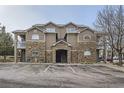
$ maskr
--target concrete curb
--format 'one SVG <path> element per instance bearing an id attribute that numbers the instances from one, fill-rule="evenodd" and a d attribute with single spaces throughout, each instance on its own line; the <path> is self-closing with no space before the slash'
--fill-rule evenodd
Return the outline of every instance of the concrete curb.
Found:
<path id="1" fill-rule="evenodd" d="M 24 65 L 23 64 L 28 65 L 32 64 L 30 65 L 57 65 L 55 66 L 59 65 L 57 66 L 62 65 L 65 66 L 63 65 L 70 66 L 103 66 L 114 69 L 124 72 L 124 68 L 122 65 L 122 67 L 108 63 L 105 64 L 103 63 L 88 64 L 82 64 L 76 63 L 72 64 L 68 63 L 27 63 L 17 62 L 19 63 L 11 62 L 8 62 L 4 63 L 0 63 L 0 65 L 5 65 L 3 64 L 8 65 L 6 64 L 11 65 L 22 65 L 20 64 Z"/>

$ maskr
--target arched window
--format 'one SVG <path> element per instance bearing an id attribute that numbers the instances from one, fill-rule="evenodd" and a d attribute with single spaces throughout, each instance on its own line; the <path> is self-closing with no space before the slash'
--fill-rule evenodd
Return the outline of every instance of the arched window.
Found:
<path id="1" fill-rule="evenodd" d="M 85 35 L 84 35 L 83 39 L 86 40 L 91 40 L 91 36 L 87 34 Z"/>

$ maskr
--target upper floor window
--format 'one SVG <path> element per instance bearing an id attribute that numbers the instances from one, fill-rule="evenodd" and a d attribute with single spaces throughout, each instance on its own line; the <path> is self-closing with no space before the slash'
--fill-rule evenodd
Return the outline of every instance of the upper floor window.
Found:
<path id="1" fill-rule="evenodd" d="M 67 28 L 67 32 L 76 32 L 76 28 Z"/>
<path id="2" fill-rule="evenodd" d="M 39 35 L 37 34 L 32 34 L 32 40 L 39 40 Z"/>
<path id="3" fill-rule="evenodd" d="M 46 28 L 46 31 L 49 32 L 55 32 L 55 28 Z"/>

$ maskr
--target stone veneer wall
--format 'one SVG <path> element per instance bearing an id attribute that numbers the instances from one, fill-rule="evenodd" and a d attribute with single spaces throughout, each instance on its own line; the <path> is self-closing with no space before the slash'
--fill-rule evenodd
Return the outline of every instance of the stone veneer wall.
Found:
<path id="1" fill-rule="evenodd" d="M 52 50 L 47 50 L 46 53 L 46 63 L 52 63 Z"/>
<path id="2" fill-rule="evenodd" d="M 78 63 L 78 51 L 76 50 L 72 50 L 71 53 L 71 63 Z"/>
<path id="3" fill-rule="evenodd" d="M 39 42 L 33 41 L 27 41 L 26 44 L 26 58 L 27 62 L 31 62 L 36 63 L 34 62 L 43 63 L 45 62 L 45 42 L 37 41 Z M 38 56 L 37 57 L 33 57 L 32 54 L 33 51 L 38 51 Z"/>
<path id="4" fill-rule="evenodd" d="M 27 44 L 26 47 L 26 56 L 27 62 L 36 62 L 40 63 L 39 62 L 43 63 L 47 62 L 45 63 L 52 63 L 52 59 L 53 61 L 52 56 L 53 58 L 52 50 L 45 50 L 45 42 L 35 42 L 29 41 L 25 44 Z M 77 47 L 78 48 L 74 50 L 70 50 L 71 52 L 70 51 L 71 55 L 70 53 L 71 57 L 71 63 L 76 63 L 91 62 L 96 62 L 96 43 L 94 42 L 79 42 Z M 39 56 L 37 58 L 37 62 L 33 56 L 32 58 L 32 51 L 37 51 L 39 52 Z M 87 56 L 87 57 L 84 56 L 84 52 L 88 47 L 91 51 L 91 56 Z"/>
<path id="5" fill-rule="evenodd" d="M 79 42 L 78 45 L 77 50 L 78 48 L 78 61 L 79 63 L 88 62 L 92 62 L 90 63 L 95 62 L 96 62 L 96 42 Z M 86 49 L 90 49 L 91 53 L 91 55 L 89 56 L 84 56 L 84 52 Z"/>

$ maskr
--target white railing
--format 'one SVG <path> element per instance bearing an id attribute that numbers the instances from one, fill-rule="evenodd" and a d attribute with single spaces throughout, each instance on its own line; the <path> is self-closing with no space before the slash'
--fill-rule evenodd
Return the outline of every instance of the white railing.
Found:
<path id="1" fill-rule="evenodd" d="M 22 42 L 17 42 L 17 48 L 26 48 L 26 43 L 23 41 L 24 42 L 20 41 Z"/>

